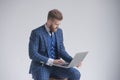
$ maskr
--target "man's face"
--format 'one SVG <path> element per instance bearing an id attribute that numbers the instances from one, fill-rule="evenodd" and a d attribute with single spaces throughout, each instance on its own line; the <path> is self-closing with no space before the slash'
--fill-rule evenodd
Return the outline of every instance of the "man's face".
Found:
<path id="1" fill-rule="evenodd" d="M 49 27 L 52 32 L 56 32 L 61 22 L 61 20 L 53 19 L 55 20 L 51 20 L 51 24 L 50 27 Z"/>

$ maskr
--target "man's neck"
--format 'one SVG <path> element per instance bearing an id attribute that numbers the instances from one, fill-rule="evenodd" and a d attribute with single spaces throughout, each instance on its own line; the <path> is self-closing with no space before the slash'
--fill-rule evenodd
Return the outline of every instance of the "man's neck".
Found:
<path id="1" fill-rule="evenodd" d="M 55 32 L 50 32 L 50 28 L 47 26 L 47 22 L 45 25 L 46 30 L 49 34 L 50 36 Z"/>

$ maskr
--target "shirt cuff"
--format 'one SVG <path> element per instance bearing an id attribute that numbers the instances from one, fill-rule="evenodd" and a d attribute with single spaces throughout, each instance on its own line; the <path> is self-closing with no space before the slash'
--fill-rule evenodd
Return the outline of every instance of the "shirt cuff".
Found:
<path id="1" fill-rule="evenodd" d="M 54 59 L 49 58 L 46 64 L 47 65 L 52 66 L 53 64 Z"/>

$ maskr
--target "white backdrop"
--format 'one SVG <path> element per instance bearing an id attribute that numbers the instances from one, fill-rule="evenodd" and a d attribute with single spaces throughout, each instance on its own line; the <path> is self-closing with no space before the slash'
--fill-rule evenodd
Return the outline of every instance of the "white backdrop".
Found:
<path id="1" fill-rule="evenodd" d="M 28 54 L 28 46 L 29 38 L 31 30 L 38 27 L 46 22 L 47 15 L 48 11 L 55 8 L 60 10 L 63 14 L 64 16 L 64 20 L 63 20 L 61 25 L 59 26 L 63 29 L 64 33 L 64 39 L 65 45 L 67 50 L 71 56 L 74 56 L 76 52 L 84 51 L 88 51 L 90 52 L 84 61 L 82 67 L 78 68 L 80 69 L 82 75 L 81 80 L 120 80 L 120 61 L 119 60 L 120 54 L 120 4 L 119 0 L 65 0 L 13 0 L 0 0 L 0 80 L 32 80 L 31 75 L 28 74 L 29 69 L 30 61 Z"/>

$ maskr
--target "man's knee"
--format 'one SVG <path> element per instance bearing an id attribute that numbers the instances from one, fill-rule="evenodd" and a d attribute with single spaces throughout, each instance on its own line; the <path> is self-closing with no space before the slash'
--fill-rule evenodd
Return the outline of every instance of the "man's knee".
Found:
<path id="1" fill-rule="evenodd" d="M 80 71 L 77 70 L 74 72 L 74 76 L 76 80 L 79 79 L 80 79 L 81 76 Z"/>
<path id="2" fill-rule="evenodd" d="M 81 76 L 81 74 L 79 70 L 75 69 L 74 70 L 73 68 L 72 73 L 70 77 L 74 80 L 79 80 Z"/>

